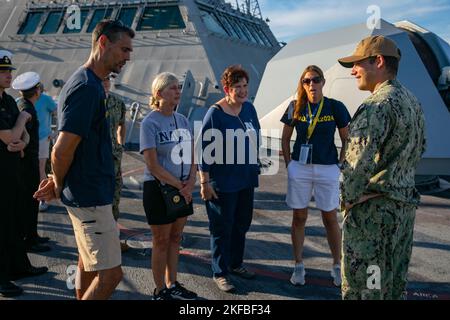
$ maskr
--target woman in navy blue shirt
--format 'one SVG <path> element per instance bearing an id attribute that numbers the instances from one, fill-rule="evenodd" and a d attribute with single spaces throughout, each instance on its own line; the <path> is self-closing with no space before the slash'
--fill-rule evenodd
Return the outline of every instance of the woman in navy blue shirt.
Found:
<path id="1" fill-rule="evenodd" d="M 260 126 L 255 108 L 247 99 L 249 78 L 247 72 L 239 66 L 231 66 L 224 71 L 221 82 L 226 96 L 210 108 L 203 121 L 202 134 L 202 160 L 200 165 L 201 193 L 202 198 L 206 203 L 211 239 L 212 264 L 213 278 L 220 290 L 229 292 L 234 290 L 234 286 L 230 281 L 228 277 L 229 272 L 250 280 L 255 274 L 243 266 L 243 259 L 246 233 L 250 227 L 253 211 L 254 188 L 258 186 L 258 180 L 259 168 L 257 158 Z"/>
<path id="2" fill-rule="evenodd" d="M 340 165 L 344 157 L 345 144 L 348 134 L 348 125 L 350 121 L 350 116 L 344 104 L 336 100 L 324 97 L 322 91 L 325 81 L 323 73 L 319 67 L 313 65 L 307 67 L 301 75 L 297 91 L 297 99 L 291 102 L 285 114 L 281 120 L 284 124 L 282 136 L 282 147 L 284 159 L 288 169 L 288 189 L 286 202 L 293 210 L 293 217 L 291 233 L 295 260 L 295 266 L 290 282 L 295 285 L 305 285 L 305 269 L 302 259 L 305 225 L 308 213 L 308 206 L 313 192 L 317 208 L 322 211 L 322 219 L 327 233 L 327 237 L 333 258 L 333 265 L 331 269 L 331 275 L 336 286 L 340 286 L 341 282 L 340 266 L 341 252 L 341 233 L 337 219 L 337 209 L 339 202 L 339 185 Z M 342 141 L 342 147 L 339 159 L 334 141 L 334 136 L 337 127 Z M 292 154 L 290 148 L 290 143 L 294 128 L 297 134 Z"/>

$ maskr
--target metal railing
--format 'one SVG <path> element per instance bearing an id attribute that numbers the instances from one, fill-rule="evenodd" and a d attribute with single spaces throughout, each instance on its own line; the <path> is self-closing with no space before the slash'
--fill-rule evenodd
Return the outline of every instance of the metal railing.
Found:
<path id="1" fill-rule="evenodd" d="M 125 144 L 129 143 L 134 128 L 139 114 L 141 109 L 141 105 L 139 102 L 135 101 L 130 106 L 130 113 L 131 121 L 130 128 L 128 128 L 127 133 L 128 131 L 127 136 L 125 142 Z"/>

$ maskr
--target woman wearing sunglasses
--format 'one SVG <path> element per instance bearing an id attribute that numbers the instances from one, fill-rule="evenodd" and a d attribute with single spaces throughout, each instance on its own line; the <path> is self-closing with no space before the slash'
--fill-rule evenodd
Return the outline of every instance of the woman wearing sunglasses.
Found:
<path id="1" fill-rule="evenodd" d="M 303 262 L 303 248 L 305 228 L 308 212 L 308 207 L 313 191 L 317 209 L 321 210 L 323 223 L 326 229 L 327 237 L 333 259 L 331 274 L 334 285 L 340 286 L 341 282 L 340 268 L 341 250 L 341 233 L 337 219 L 337 209 L 339 202 L 339 181 L 340 167 L 344 157 L 345 143 L 348 133 L 348 127 L 351 117 L 343 103 L 323 96 L 322 90 L 325 83 L 323 72 L 319 67 L 313 65 L 307 67 L 301 75 L 297 90 L 296 99 L 292 101 L 281 120 L 284 124 L 282 136 L 282 150 L 288 173 L 288 188 L 286 202 L 293 210 L 293 216 L 291 233 L 295 262 L 294 270 L 290 282 L 295 285 L 305 285 L 305 268 Z M 334 140 L 336 126 L 342 141 L 342 147 L 339 158 Z M 294 129 L 296 130 L 296 139 L 291 154 L 290 142 Z"/>

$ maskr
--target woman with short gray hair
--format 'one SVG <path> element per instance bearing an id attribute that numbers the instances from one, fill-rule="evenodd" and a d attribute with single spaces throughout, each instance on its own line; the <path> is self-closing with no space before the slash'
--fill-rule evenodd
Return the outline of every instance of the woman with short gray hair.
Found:
<path id="1" fill-rule="evenodd" d="M 150 100 L 150 105 L 153 110 L 145 117 L 142 123 L 140 133 L 140 151 L 144 156 L 146 165 L 144 175 L 144 184 L 143 201 L 146 217 L 151 228 L 153 245 L 151 263 L 153 275 L 156 287 L 154 291 L 154 300 L 170 300 L 174 299 L 189 300 L 196 299 L 197 294 L 184 288 L 177 280 L 177 269 L 180 245 L 183 229 L 189 215 L 193 215 L 192 194 L 196 179 L 196 167 L 193 160 L 193 146 L 192 131 L 187 118 L 175 111 L 180 99 L 181 92 L 178 80 L 174 74 L 166 72 L 157 75 L 152 84 L 152 96 Z M 176 217 L 170 217 L 161 190 L 161 185 L 169 185 L 179 190 L 179 194 L 189 206 L 180 214 Z M 184 155 L 183 152 L 190 152 Z"/>

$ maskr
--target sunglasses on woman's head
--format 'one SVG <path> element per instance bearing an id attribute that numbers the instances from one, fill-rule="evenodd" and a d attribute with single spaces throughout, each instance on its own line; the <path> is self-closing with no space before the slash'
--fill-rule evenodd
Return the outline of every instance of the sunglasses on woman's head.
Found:
<path id="1" fill-rule="evenodd" d="M 303 84 L 309 85 L 311 82 L 311 81 L 316 84 L 319 84 L 322 80 L 322 78 L 317 76 L 318 77 L 308 78 L 304 78 L 302 81 Z"/>

